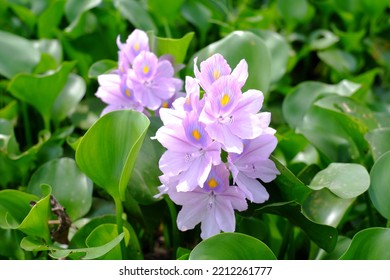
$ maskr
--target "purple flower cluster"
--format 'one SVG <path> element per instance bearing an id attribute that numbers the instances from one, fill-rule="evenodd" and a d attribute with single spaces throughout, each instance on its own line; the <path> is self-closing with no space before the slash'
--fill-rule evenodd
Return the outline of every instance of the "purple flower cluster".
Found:
<path id="1" fill-rule="evenodd" d="M 177 218 L 178 228 L 183 231 L 192 229 L 201 222 L 201 237 L 205 239 L 222 231 L 232 233 L 235 229 L 235 221 L 234 210 L 243 211 L 247 209 L 247 200 L 256 203 L 263 203 L 270 197 L 260 181 L 271 182 L 279 173 L 274 163 L 269 158 L 277 144 L 274 129 L 270 128 L 270 113 L 260 111 L 263 101 L 263 93 L 257 90 L 249 90 L 243 93 L 242 88 L 248 76 L 248 66 L 244 59 L 232 70 L 222 55 L 216 54 L 200 63 L 200 71 L 197 66 L 197 58 L 194 62 L 195 78 L 187 77 L 185 84 L 186 96 L 176 99 L 170 108 L 161 108 L 159 113 L 164 125 L 156 132 L 155 138 L 167 149 L 160 159 L 159 166 L 163 173 L 160 177 L 162 184 L 159 188 L 160 193 L 156 197 L 167 193 L 172 201 L 182 206 Z M 204 94 L 200 94 L 203 88 Z"/>
<path id="2" fill-rule="evenodd" d="M 112 73 L 98 76 L 99 87 L 96 94 L 104 103 L 108 104 L 101 114 L 116 110 L 125 109 L 130 109 L 142 112 L 155 111 L 162 107 L 170 107 L 171 103 L 180 93 L 183 83 L 181 79 L 174 77 L 175 71 L 171 62 L 165 57 L 158 58 L 154 53 L 149 50 L 149 40 L 147 34 L 140 30 L 136 29 L 130 34 L 125 43 L 121 43 L 118 36 L 117 44 L 119 48 L 118 57 L 118 69 Z"/>

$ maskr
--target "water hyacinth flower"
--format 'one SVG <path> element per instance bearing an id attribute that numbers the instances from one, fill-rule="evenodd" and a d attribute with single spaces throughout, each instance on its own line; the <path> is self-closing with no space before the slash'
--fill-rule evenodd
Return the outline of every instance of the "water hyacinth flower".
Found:
<path id="1" fill-rule="evenodd" d="M 98 77 L 99 87 L 96 96 L 108 105 L 103 111 L 102 115 L 113 110 L 126 109 L 130 109 L 139 111 L 149 115 L 151 111 L 155 111 L 162 107 L 169 107 L 176 98 L 182 94 L 181 90 L 183 83 L 180 79 L 174 77 L 175 73 L 175 68 L 167 56 L 159 58 L 149 50 L 149 40 L 147 34 L 143 31 L 136 29 L 129 35 L 125 43 L 121 43 L 118 36 L 117 43 L 119 49 L 118 56 L 118 69 L 109 74 L 103 74 Z"/>
<path id="2" fill-rule="evenodd" d="M 247 64 L 244 59 L 232 70 L 222 55 L 216 54 L 201 63 L 199 71 L 196 57 L 194 69 L 195 78 L 187 77 L 185 85 L 186 96 L 176 99 L 169 109 L 160 109 L 159 113 L 163 123 L 156 133 L 155 137 L 166 149 L 158 164 L 163 173 L 160 177 L 161 185 L 157 197 L 166 194 L 177 204 L 182 206 L 177 218 L 177 225 L 180 230 L 190 230 L 201 222 L 201 237 L 205 239 L 220 232 L 230 232 L 235 230 L 234 210 L 243 211 L 247 208 L 247 200 L 254 203 L 262 203 L 269 199 L 269 195 L 263 184 L 272 181 L 279 173 L 274 163 L 269 158 L 277 143 L 274 129 L 270 127 L 271 114 L 267 112 L 260 112 L 264 97 L 261 91 L 252 89 L 245 92 L 241 91 L 248 76 Z M 204 90 L 203 96 L 199 93 Z"/>

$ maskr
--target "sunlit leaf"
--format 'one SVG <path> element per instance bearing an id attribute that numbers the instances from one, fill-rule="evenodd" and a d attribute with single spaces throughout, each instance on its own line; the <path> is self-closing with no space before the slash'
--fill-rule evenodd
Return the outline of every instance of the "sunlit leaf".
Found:
<path id="1" fill-rule="evenodd" d="M 170 38 L 154 37 L 155 42 L 155 46 L 154 46 L 156 54 L 159 56 L 166 55 L 170 55 L 174 57 L 174 62 L 177 63 L 183 63 L 186 57 L 187 51 L 188 48 L 195 33 L 191 32 L 185 35 L 181 38 L 177 39 Z"/>
<path id="2" fill-rule="evenodd" d="M 191 260 L 276 260 L 276 258 L 272 251 L 262 241 L 250 236 L 238 233 L 221 233 L 205 240 L 199 243 L 191 252 L 189 258 Z"/>
<path id="3" fill-rule="evenodd" d="M 76 151 L 76 161 L 80 169 L 99 186 L 103 188 L 114 198 L 124 200 L 125 191 L 135 164 L 138 152 L 141 146 L 150 122 L 144 114 L 135 111 L 127 110 L 111 112 L 101 117 L 85 134 L 79 144 Z"/>
<path id="4" fill-rule="evenodd" d="M 319 190 L 323 188 L 327 188 L 336 195 L 341 198 L 346 199 L 354 198 L 358 196 L 364 192 L 369 188 L 370 182 L 370 178 L 366 168 L 361 165 L 357 164 L 349 163 L 334 163 L 336 162 L 330 164 L 327 168 L 317 173 L 311 182 L 309 186 L 311 188 L 314 190 Z"/>
<path id="5" fill-rule="evenodd" d="M 24 38 L 4 31 L 0 31 L 0 74 L 10 79 L 17 74 L 22 72 L 27 73 L 31 73 L 40 60 L 40 54 L 38 50 L 34 48 L 32 42 Z"/>
<path id="6" fill-rule="evenodd" d="M 390 128 L 380 128 L 369 131 L 365 136 L 370 146 L 374 161 L 375 161 L 382 155 L 388 151 L 390 151 Z"/>
<path id="7" fill-rule="evenodd" d="M 95 79 L 100 75 L 107 73 L 116 68 L 118 63 L 116 61 L 105 59 L 106 60 L 101 60 L 94 63 L 90 68 L 88 73 L 88 77 L 92 79 L 92 78 L 96 78 Z"/>
<path id="8" fill-rule="evenodd" d="M 43 183 L 48 184 L 52 186 L 52 193 L 58 202 L 65 208 L 68 215 L 73 221 L 85 215 L 90 209 L 92 202 L 92 191 L 93 189 L 91 180 L 80 171 L 73 159 L 69 158 L 60 158 L 48 162 L 41 166 L 31 177 L 28 187 L 29 192 L 37 195 L 41 195 L 40 185 Z"/>
<path id="9" fill-rule="evenodd" d="M 61 67 L 52 73 L 42 75 L 20 74 L 14 77 L 10 84 L 8 89 L 14 96 L 31 105 L 41 114 L 48 129 L 48 127 L 52 108 L 55 101 L 68 80 L 68 77 L 76 62 L 64 62 Z"/>
<path id="10" fill-rule="evenodd" d="M 372 202 L 381 215 L 385 217 L 386 219 L 390 219 L 390 206 L 389 202 L 390 196 L 389 186 L 390 178 L 390 152 L 386 152 L 375 162 L 370 172 L 371 184 L 369 190 L 369 194 Z"/>
<path id="11" fill-rule="evenodd" d="M 113 0 L 114 4 L 117 9 L 123 14 L 123 16 L 137 28 L 146 31 L 152 30 L 157 32 L 157 28 L 154 23 L 150 15 L 141 5 L 138 1 L 132 0 Z"/>
<path id="12" fill-rule="evenodd" d="M 390 250 L 388 250 L 390 243 L 390 228 L 369 228 L 360 231 L 354 236 L 350 245 L 348 249 L 340 258 L 342 260 L 390 260 Z"/>

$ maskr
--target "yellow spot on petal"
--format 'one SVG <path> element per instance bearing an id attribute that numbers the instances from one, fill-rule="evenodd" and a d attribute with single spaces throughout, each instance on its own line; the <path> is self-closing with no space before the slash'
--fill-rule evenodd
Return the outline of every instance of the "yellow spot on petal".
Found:
<path id="1" fill-rule="evenodd" d="M 191 101 L 189 97 L 186 98 L 186 103 L 188 106 L 191 105 Z"/>
<path id="2" fill-rule="evenodd" d="M 195 128 L 192 132 L 192 136 L 197 140 L 200 140 L 201 136 L 200 132 L 196 129 Z"/>
<path id="3" fill-rule="evenodd" d="M 129 89 L 126 89 L 125 93 L 129 98 L 131 95 L 131 93 Z"/>
<path id="4" fill-rule="evenodd" d="M 213 189 L 217 187 L 218 186 L 218 182 L 213 178 L 211 178 L 208 182 L 208 186 Z"/>
<path id="5" fill-rule="evenodd" d="M 149 68 L 146 64 L 143 68 L 143 73 L 146 74 L 149 72 Z"/>
<path id="6" fill-rule="evenodd" d="M 230 98 L 228 94 L 224 94 L 220 102 L 222 106 L 226 106 L 230 101 Z"/>
<path id="7" fill-rule="evenodd" d="M 133 49 L 136 51 L 139 51 L 140 47 L 138 43 L 136 43 L 133 45 Z"/>
<path id="8" fill-rule="evenodd" d="M 166 101 L 164 101 L 162 105 L 162 108 L 168 108 L 169 106 L 168 102 Z"/>
<path id="9" fill-rule="evenodd" d="M 215 81 L 216 80 L 220 77 L 220 71 L 216 69 L 213 71 L 213 75 Z"/>

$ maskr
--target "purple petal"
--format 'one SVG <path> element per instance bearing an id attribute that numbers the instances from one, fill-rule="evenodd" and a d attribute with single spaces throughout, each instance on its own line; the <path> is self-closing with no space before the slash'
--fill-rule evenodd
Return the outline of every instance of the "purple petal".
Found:
<path id="1" fill-rule="evenodd" d="M 190 166 L 189 162 L 186 161 L 185 154 L 178 152 L 173 152 L 169 150 L 168 150 L 164 152 L 159 161 L 159 166 L 160 170 L 164 172 L 164 174 L 168 175 L 169 176 L 175 176 L 189 168 Z"/>
<path id="2" fill-rule="evenodd" d="M 157 130 L 155 138 L 156 139 L 167 149 L 173 152 L 186 153 L 190 153 L 194 152 L 198 149 L 192 145 L 188 142 L 186 137 L 183 131 L 184 130 L 179 128 L 181 127 L 172 127 L 162 126 Z"/>
<path id="3" fill-rule="evenodd" d="M 158 60 L 157 56 L 153 53 L 151 52 L 143 51 L 134 59 L 133 64 L 133 68 L 135 76 L 130 77 L 135 81 L 142 82 L 151 80 L 154 76 L 157 70 L 158 64 Z"/>
<path id="4" fill-rule="evenodd" d="M 217 196 L 216 199 L 215 206 L 214 206 L 216 209 L 215 213 L 216 217 L 216 221 L 220 229 L 225 232 L 234 232 L 235 228 L 235 219 L 234 210 L 229 200 L 226 200 L 226 197 L 222 196 Z"/>
<path id="5" fill-rule="evenodd" d="M 235 77 L 237 80 L 240 86 L 240 88 L 242 88 L 246 81 L 248 77 L 248 66 L 247 62 L 243 59 L 242 59 L 232 72 L 231 75 Z"/>
<path id="6" fill-rule="evenodd" d="M 241 153 L 243 149 L 243 147 L 242 140 L 231 132 L 228 126 L 226 125 L 221 124 L 217 123 L 211 123 L 213 124 L 208 124 L 205 128 L 211 138 L 214 139 L 223 145 L 225 150 L 228 152 L 237 153 Z"/>
<path id="7" fill-rule="evenodd" d="M 184 231 L 192 229 L 203 220 L 206 214 L 207 208 L 207 195 L 203 197 L 201 201 L 198 197 L 189 197 L 190 201 L 192 200 L 192 202 L 184 205 L 178 214 L 177 219 L 177 224 L 178 228 L 182 231 Z"/>
<path id="8" fill-rule="evenodd" d="M 262 132 L 262 130 L 259 124 L 258 119 L 255 115 L 245 114 L 237 114 L 234 118 L 232 123 L 229 125 L 229 129 L 233 132 L 232 133 L 242 139 L 252 139 L 258 137 Z"/>
<path id="9" fill-rule="evenodd" d="M 269 199 L 269 194 L 261 183 L 255 179 L 250 178 L 245 175 L 246 174 L 240 173 L 239 174 L 236 181 L 237 185 L 245 194 L 248 199 L 249 200 L 255 203 L 262 203 Z"/>
<path id="10" fill-rule="evenodd" d="M 206 239 L 217 234 L 221 231 L 216 220 L 216 213 L 215 215 L 216 210 L 215 207 L 211 207 L 213 208 L 209 208 L 202 221 L 201 228 L 201 237 L 202 239 Z"/>
<path id="11" fill-rule="evenodd" d="M 258 113 L 262 106 L 263 105 L 264 97 L 262 92 L 258 90 L 252 90 L 254 89 L 244 92 L 243 94 L 238 105 L 236 106 L 235 110 L 238 111 L 242 112 L 255 114 Z"/>
<path id="12" fill-rule="evenodd" d="M 163 60 L 164 61 L 159 61 L 157 65 L 157 69 L 155 75 L 157 77 L 172 78 L 174 74 L 174 70 L 172 65 L 169 61 Z"/>

